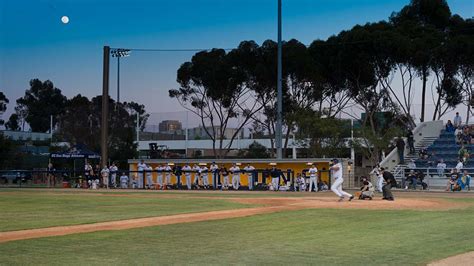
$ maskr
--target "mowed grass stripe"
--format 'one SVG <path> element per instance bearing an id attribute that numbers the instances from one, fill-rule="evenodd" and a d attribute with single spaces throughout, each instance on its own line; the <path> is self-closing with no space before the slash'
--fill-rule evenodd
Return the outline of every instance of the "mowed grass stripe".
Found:
<path id="1" fill-rule="evenodd" d="M 228 264 L 275 265 L 291 264 L 346 265 L 423 265 L 431 261 L 472 250 L 474 246 L 474 232 L 472 224 L 474 217 L 474 208 L 443 211 L 411 211 L 310 209 L 295 211 L 288 211 L 240 218 L 184 224 L 179 224 L 118 231 L 109 231 L 11 242 L 0 245 L 0 261 L 6 264 L 57 264 L 80 265 L 172 264 L 219 265 Z"/>
<path id="2" fill-rule="evenodd" d="M 175 198 L 121 197 L 107 197 L 91 194 L 66 194 L 58 195 L 46 193 L 0 193 L 0 231 L 8 231 L 50 227 L 54 226 L 82 224 L 138 218 L 152 217 L 185 213 L 242 208 L 256 206 L 241 204 L 222 199 L 196 198 L 189 198 L 183 197 Z"/>

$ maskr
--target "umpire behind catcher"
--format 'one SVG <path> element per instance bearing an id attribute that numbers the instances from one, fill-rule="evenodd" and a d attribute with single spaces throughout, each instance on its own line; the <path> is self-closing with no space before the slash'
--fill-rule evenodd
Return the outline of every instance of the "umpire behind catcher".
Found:
<path id="1" fill-rule="evenodd" d="M 393 195 L 391 191 L 391 189 L 394 185 L 396 188 L 396 181 L 394 177 L 390 172 L 384 170 L 386 169 L 382 168 L 381 169 L 382 174 L 384 181 L 385 179 L 386 184 L 382 187 L 383 197 L 382 199 L 385 200 L 393 201 L 394 199 Z"/>

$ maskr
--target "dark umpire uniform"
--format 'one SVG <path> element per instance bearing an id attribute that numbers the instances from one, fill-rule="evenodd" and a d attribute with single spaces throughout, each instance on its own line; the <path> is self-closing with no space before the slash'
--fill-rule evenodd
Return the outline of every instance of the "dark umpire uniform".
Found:
<path id="1" fill-rule="evenodd" d="M 392 173 L 389 172 L 382 168 L 383 174 L 383 179 L 384 179 L 386 183 L 382 188 L 383 195 L 383 199 L 386 200 L 393 201 L 394 199 L 391 189 L 394 186 L 396 186 L 396 181 Z"/>

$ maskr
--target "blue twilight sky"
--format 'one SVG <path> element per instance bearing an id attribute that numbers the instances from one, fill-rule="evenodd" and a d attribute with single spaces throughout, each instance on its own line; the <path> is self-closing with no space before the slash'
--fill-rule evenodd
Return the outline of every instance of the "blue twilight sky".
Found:
<path id="1" fill-rule="evenodd" d="M 102 46 L 107 45 L 114 47 L 153 48 L 234 48 L 243 40 L 254 40 L 260 43 L 267 39 L 276 39 L 276 0 L 68 0 L 0 0 L 0 88 L 12 102 L 23 95 L 28 86 L 28 81 L 33 78 L 49 79 L 69 97 L 79 93 L 91 97 L 101 93 L 102 61 Z M 316 39 L 323 39 L 344 29 L 348 29 L 355 25 L 387 19 L 393 11 L 399 11 L 410 0 L 283 0 L 283 35 L 285 40 L 295 38 L 307 44 Z M 183 110 L 167 97 L 167 90 L 176 87 L 176 71 L 180 64 L 191 58 L 192 52 L 157 53 L 133 52 L 131 56 L 122 60 L 121 69 L 121 100 L 139 102 L 145 104 L 149 112 L 165 112 Z M 453 12 L 465 17 L 472 17 L 474 13 L 474 0 L 447 0 Z M 116 60 L 111 59 L 111 94 L 115 99 L 116 77 Z M 62 15 L 70 16 L 70 24 L 62 24 L 60 20 Z M 15 105 L 10 104 L 5 120 Z"/>

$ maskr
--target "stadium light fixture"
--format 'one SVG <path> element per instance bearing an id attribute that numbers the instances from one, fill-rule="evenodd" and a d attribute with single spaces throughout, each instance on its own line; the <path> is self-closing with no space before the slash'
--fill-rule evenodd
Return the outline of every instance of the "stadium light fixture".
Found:
<path id="1" fill-rule="evenodd" d="M 128 49 L 123 49 L 120 48 L 116 49 L 112 49 L 111 52 L 110 51 L 112 57 L 116 57 L 117 59 L 117 105 L 120 101 L 120 58 L 130 56 L 131 51 Z"/>

